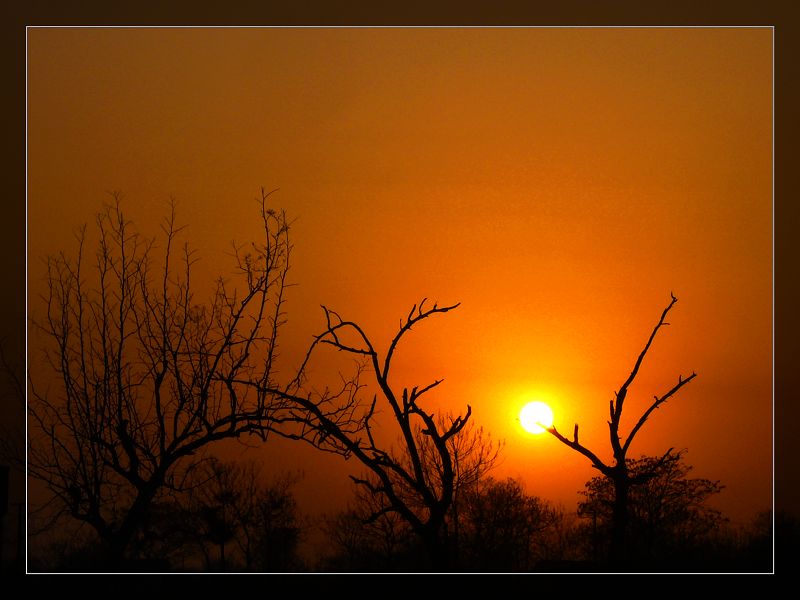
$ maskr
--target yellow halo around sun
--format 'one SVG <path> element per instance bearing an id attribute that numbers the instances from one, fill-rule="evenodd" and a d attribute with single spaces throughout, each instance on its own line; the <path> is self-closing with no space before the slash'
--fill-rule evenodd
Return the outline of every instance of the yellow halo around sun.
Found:
<path id="1" fill-rule="evenodd" d="M 521 410 L 519 416 L 520 423 L 525 430 L 534 434 L 539 434 L 545 432 L 547 428 L 552 427 L 554 415 L 550 407 L 544 403 L 539 401 L 535 401 L 526 404 Z"/>

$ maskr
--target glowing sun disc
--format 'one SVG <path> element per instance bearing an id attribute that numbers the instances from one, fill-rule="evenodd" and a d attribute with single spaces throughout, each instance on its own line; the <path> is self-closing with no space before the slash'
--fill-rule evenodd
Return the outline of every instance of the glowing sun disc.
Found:
<path id="1" fill-rule="evenodd" d="M 551 427 L 553 423 L 553 412 L 547 404 L 537 401 L 526 404 L 521 410 L 519 416 L 520 423 L 525 430 L 534 434 L 539 434 L 545 432 L 547 428 Z"/>

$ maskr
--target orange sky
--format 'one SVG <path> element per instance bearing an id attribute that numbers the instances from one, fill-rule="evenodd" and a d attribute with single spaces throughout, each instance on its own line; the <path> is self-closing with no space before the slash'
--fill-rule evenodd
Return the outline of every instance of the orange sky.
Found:
<path id="1" fill-rule="evenodd" d="M 100 207 L 108 190 L 124 191 L 130 216 L 151 233 L 170 195 L 175 196 L 206 276 L 230 271 L 227 246 L 257 235 L 254 200 L 260 186 L 281 188 L 275 199 L 293 217 L 295 250 L 285 358 L 298 358 L 311 335 L 322 328 L 321 302 L 358 321 L 383 347 L 413 303 L 426 296 L 441 303 L 462 302 L 460 309 L 420 326 L 401 348 L 395 381 L 415 385 L 446 378 L 431 400 L 452 411 L 472 404 L 475 422 L 507 443 L 497 475 L 521 476 L 531 492 L 573 508 L 584 482 L 595 473 L 585 460 L 550 437 L 525 434 L 513 420 L 524 401 L 540 397 L 551 402 L 562 432 L 580 422 L 582 441 L 607 459 L 607 408 L 673 291 L 680 298 L 628 398 L 628 423 L 681 375 L 696 371 L 699 377 L 654 416 L 632 447 L 632 456 L 687 446 L 696 475 L 723 480 L 719 505 L 737 520 L 771 505 L 772 361 L 772 30 L 757 29 L 41 29 L 28 32 L 28 244 L 31 299 L 41 289 L 42 255 L 73 247 L 71 233 Z M 339 459 L 287 442 L 270 442 L 261 455 L 306 470 L 302 493 L 326 489 L 342 500 L 350 493 Z"/>

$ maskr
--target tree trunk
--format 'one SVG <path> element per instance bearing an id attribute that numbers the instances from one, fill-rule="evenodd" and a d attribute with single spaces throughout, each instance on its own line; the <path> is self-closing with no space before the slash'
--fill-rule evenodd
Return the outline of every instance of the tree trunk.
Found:
<path id="1" fill-rule="evenodd" d="M 121 538 L 118 532 L 115 532 L 107 543 L 107 553 L 104 560 L 106 569 L 108 571 L 119 571 L 123 565 L 124 560 L 127 549 L 128 541 Z"/>
<path id="2" fill-rule="evenodd" d="M 428 555 L 428 564 L 431 571 L 436 572 L 446 572 L 449 568 L 449 559 L 446 545 L 442 541 L 438 528 L 428 528 L 422 536 Z"/>
<path id="3" fill-rule="evenodd" d="M 617 567 L 624 563 L 627 557 L 626 541 L 629 516 L 628 509 L 628 494 L 630 485 L 627 476 L 622 476 L 613 479 L 615 495 L 613 507 L 610 555 L 610 560 L 612 565 Z"/>
<path id="4" fill-rule="evenodd" d="M 109 570 L 116 571 L 124 568 L 130 544 L 135 534 L 142 525 L 145 519 L 159 484 L 151 482 L 148 486 L 140 490 L 119 528 L 108 537 L 108 553 L 106 564 Z"/>
<path id="5" fill-rule="evenodd" d="M 460 529 L 459 516 L 458 497 L 455 493 L 452 504 L 453 526 L 452 537 L 448 540 L 452 549 L 451 561 L 458 569 L 461 565 L 460 548 Z"/>

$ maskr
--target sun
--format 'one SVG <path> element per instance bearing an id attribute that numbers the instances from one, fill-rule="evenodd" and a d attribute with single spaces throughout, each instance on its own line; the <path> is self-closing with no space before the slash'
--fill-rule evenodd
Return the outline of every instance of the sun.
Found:
<path id="1" fill-rule="evenodd" d="M 519 416 L 520 423 L 525 430 L 534 434 L 539 434 L 545 432 L 547 428 L 552 426 L 554 417 L 551 408 L 545 403 L 539 401 L 535 401 L 526 404 L 521 410 Z"/>

